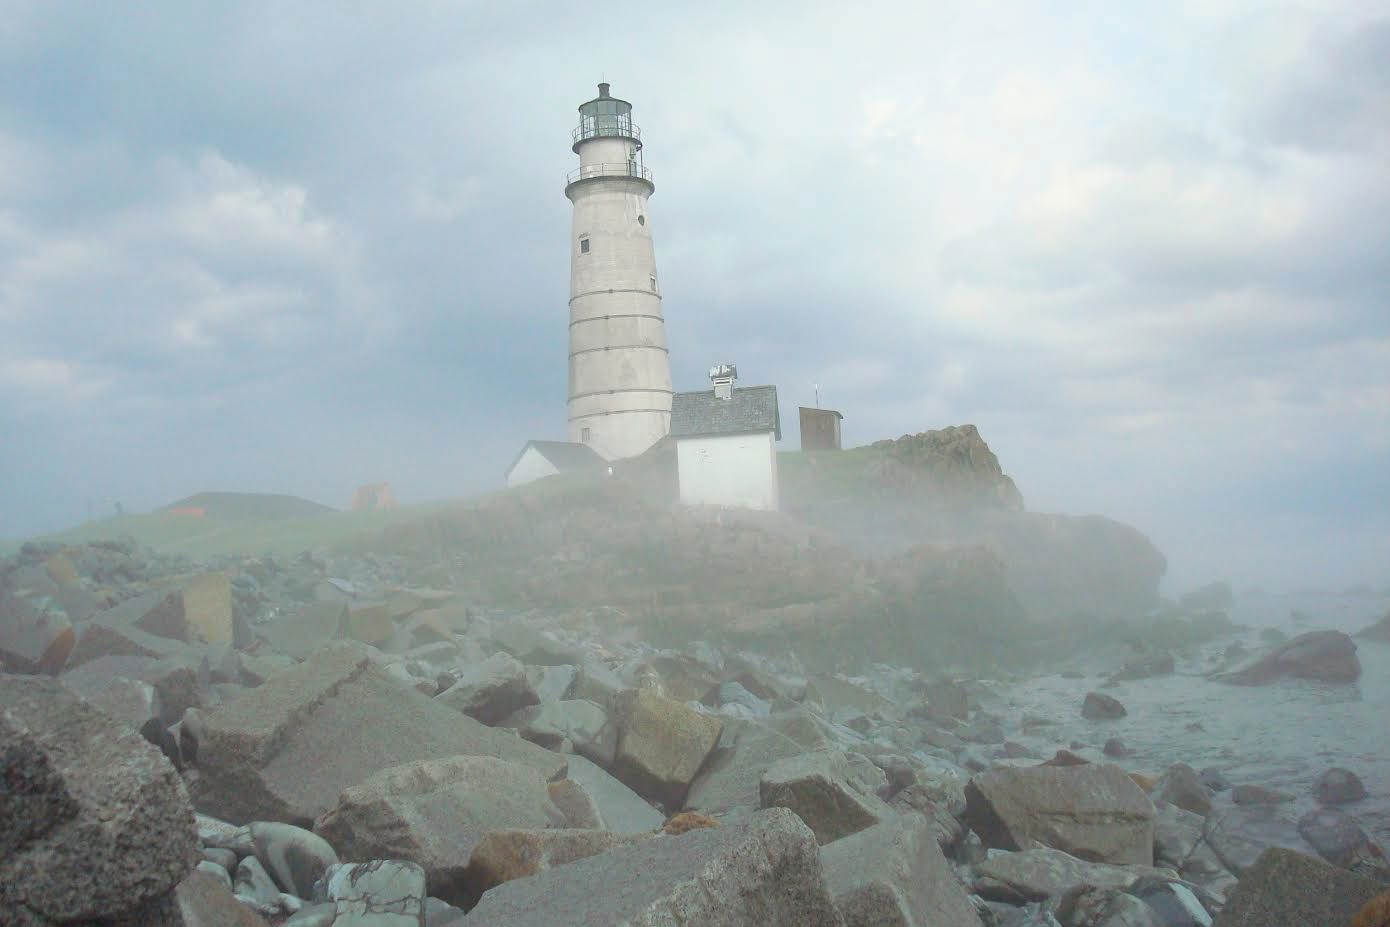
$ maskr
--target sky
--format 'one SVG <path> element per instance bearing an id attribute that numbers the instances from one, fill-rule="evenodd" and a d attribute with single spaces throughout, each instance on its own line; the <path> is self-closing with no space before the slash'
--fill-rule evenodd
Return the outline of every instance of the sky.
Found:
<path id="1" fill-rule="evenodd" d="M 778 385 L 787 448 L 797 447 L 795 406 L 814 401 L 843 411 L 846 445 L 973 422 L 1035 510 L 1112 516 L 1144 530 L 1167 555 L 1177 587 L 1219 578 L 1269 587 L 1390 582 L 1390 17 L 1384 2 L 1231 0 L 1058 4 L 1048 2 L 648 3 L 633 7 L 541 2 L 0 2 L 0 538 L 61 529 L 113 510 L 147 511 L 203 489 L 286 492 L 345 508 L 357 484 L 387 479 L 404 503 L 495 489 L 525 440 L 565 436 L 569 205 L 562 192 L 577 108 L 604 78 L 633 106 L 656 187 L 650 206 L 676 389 L 702 389 L 710 363 L 735 361 L 743 381 Z"/>

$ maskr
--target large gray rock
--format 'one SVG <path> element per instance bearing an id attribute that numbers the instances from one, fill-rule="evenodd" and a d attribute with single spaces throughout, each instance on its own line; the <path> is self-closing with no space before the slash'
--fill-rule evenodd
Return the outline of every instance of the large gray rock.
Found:
<path id="1" fill-rule="evenodd" d="M 68 666 L 73 667 L 102 656 L 113 655 L 140 656 L 159 658 L 186 656 L 189 651 L 188 643 L 198 639 L 188 624 L 181 593 L 177 590 L 161 590 L 144 594 L 127 600 L 95 616 L 85 627 L 68 661 Z"/>
<path id="2" fill-rule="evenodd" d="M 1089 886 L 1127 890 L 1143 877 L 1177 880 L 1177 873 L 1171 870 L 1138 865 L 1121 866 L 1082 860 L 1056 849 L 1037 848 L 1018 852 L 991 854 L 990 858 L 976 866 L 975 890 L 984 897 L 1016 903 L 1041 900 L 1062 894 L 1073 887 Z"/>
<path id="3" fill-rule="evenodd" d="M 1356 644 L 1348 635 L 1339 631 L 1315 631 L 1300 635 L 1230 671 L 1217 674 L 1212 677 L 1218 681 L 1240 685 L 1263 685 L 1286 676 L 1335 683 L 1347 683 L 1355 681 L 1361 675 L 1361 666 L 1356 655 Z"/>
<path id="4" fill-rule="evenodd" d="M 439 702 L 489 725 L 496 724 L 515 712 L 528 706 L 538 704 L 539 700 L 522 663 L 507 653 L 498 652 L 479 664 L 467 667 L 451 687 L 436 697 Z"/>
<path id="5" fill-rule="evenodd" d="M 255 856 L 249 856 L 240 860 L 235 871 L 233 891 L 236 897 L 262 914 L 272 915 L 278 912 L 280 891 L 275 882 Z"/>
<path id="6" fill-rule="evenodd" d="M 1317 855 L 1315 850 L 1299 835 L 1296 820 L 1279 806 L 1236 806 L 1213 813 L 1204 821 L 1203 840 L 1228 870 L 1238 876 L 1257 861 L 1267 848 L 1280 847 L 1311 855 Z"/>
<path id="7" fill-rule="evenodd" d="M 75 632 L 66 611 L 48 597 L 38 597 L 34 600 L 15 594 L 0 584 L 0 671 L 18 673 L 36 673 L 57 674 L 67 662 L 76 642 Z"/>
<path id="8" fill-rule="evenodd" d="M 1335 805 L 1358 801 L 1366 797 L 1367 793 L 1359 777 L 1351 771 L 1340 767 L 1332 767 L 1320 774 L 1314 784 L 1313 791 L 1317 801 L 1325 805 Z"/>
<path id="9" fill-rule="evenodd" d="M 1067 767 L 1039 766 L 1024 768 L 1000 768 L 973 777 L 966 787 L 966 821 L 990 847 L 1018 851 L 1033 846 L 1033 840 L 1085 859 L 1111 863 L 1152 865 L 1155 809 L 1151 801 L 1124 771 L 1113 765 L 1091 764 Z"/>
<path id="10" fill-rule="evenodd" d="M 1211 811 L 1212 805 L 1210 793 L 1200 780 L 1196 771 L 1187 764 L 1178 763 L 1169 767 L 1155 785 L 1154 796 L 1185 810 L 1205 817 Z"/>
<path id="11" fill-rule="evenodd" d="M 1224 908 L 1214 921 L 1214 927 L 1294 927 L 1298 925 L 1340 927 L 1347 925 L 1362 906 L 1385 890 L 1383 885 L 1333 866 L 1315 857 L 1283 848 L 1271 848 L 1243 873 L 1238 884 L 1230 893 Z"/>
<path id="12" fill-rule="evenodd" d="M 172 890 L 196 867 L 198 850 L 192 812 L 182 782 L 171 764 L 151 745 L 49 679 L 0 675 L 0 840 L 0 923 L 47 925 L 103 919 L 146 918 L 151 926 L 175 923 L 177 909 Z"/>
<path id="13" fill-rule="evenodd" d="M 159 711 L 156 715 L 165 726 L 177 723 L 189 707 L 201 707 L 212 675 L 194 651 L 177 644 L 173 644 L 178 650 L 167 658 L 127 655 L 106 655 L 83 663 L 63 673 L 59 678 L 69 689 L 87 699 L 104 707 L 110 703 L 108 690 L 120 680 L 131 680 L 153 686 Z"/>
<path id="14" fill-rule="evenodd" d="M 568 759 L 567 778 L 581 786 L 598 811 L 603 829 L 619 833 L 637 833 L 651 831 L 661 827 L 665 817 L 644 799 L 603 769 L 586 758 L 575 756 Z"/>
<path id="15" fill-rule="evenodd" d="M 567 698 L 588 700 L 597 703 L 612 715 L 620 711 L 622 694 L 629 688 L 613 670 L 600 663 L 589 661 L 579 666 L 574 679 L 567 694 Z"/>
<path id="16" fill-rule="evenodd" d="M 346 860 L 403 859 L 418 863 L 424 868 L 431 894 L 455 905 L 471 902 L 464 875 L 472 851 L 489 831 L 562 827 L 568 822 L 550 799 L 545 778 L 537 770 L 489 757 L 458 756 L 405 764 L 380 771 L 358 785 L 346 788 L 336 806 L 320 818 L 314 829 Z"/>
<path id="17" fill-rule="evenodd" d="M 115 720 L 135 730 L 139 730 L 150 720 L 160 721 L 162 714 L 161 703 L 157 691 L 153 685 L 147 682 L 118 676 L 112 679 L 104 689 L 87 698 L 88 702 Z"/>
<path id="18" fill-rule="evenodd" d="M 1369 877 L 1390 880 L 1390 869 L 1387 865 L 1383 850 L 1371 840 L 1354 818 L 1336 809 L 1323 808 L 1313 810 L 1300 817 L 1297 823 L 1299 833 L 1318 853 L 1321 857 L 1334 865 L 1358 872 Z"/>
<path id="19" fill-rule="evenodd" d="M 1211 927 L 1212 920 L 1211 910 L 1219 910 L 1220 905 L 1213 897 L 1197 888 L 1182 883 L 1153 880 L 1143 880 L 1130 889 L 1129 893 L 1142 901 L 1160 916 L 1159 927 Z"/>
<path id="20" fill-rule="evenodd" d="M 316 602 L 305 605 L 297 611 L 282 616 L 257 629 L 275 651 L 303 660 L 330 642 L 343 639 L 346 634 L 349 607 L 345 601 L 331 602 Z"/>
<path id="21" fill-rule="evenodd" d="M 649 690 L 629 690 L 620 698 L 617 716 L 619 736 L 613 770 L 614 774 L 640 794 L 673 810 L 682 807 L 691 783 L 718 742 L 722 726 L 721 720 L 700 714 L 684 704 Z"/>
<path id="22" fill-rule="evenodd" d="M 469 927 L 554 927 L 561 924 L 592 924 L 607 927 L 665 927 L 679 923 L 708 927 L 769 927 L 786 924 L 801 927 L 838 927 L 842 923 L 826 887 L 814 836 L 792 813 L 777 808 L 719 827 L 697 829 L 681 835 L 652 838 L 501 885 L 486 893 L 464 923 Z"/>
<path id="23" fill-rule="evenodd" d="M 1180 867 L 1187 859 L 1202 839 L 1203 821 L 1202 816 L 1160 800 L 1155 802 L 1155 862 Z"/>
<path id="24" fill-rule="evenodd" d="M 315 884 L 330 866 L 340 861 L 335 849 L 321 837 L 308 830 L 280 822 L 254 822 L 248 827 L 255 855 L 281 891 L 303 898 L 311 897 Z"/>
<path id="25" fill-rule="evenodd" d="M 225 873 L 220 878 L 203 871 L 194 871 L 176 887 L 176 897 L 182 921 L 180 927 L 266 927 L 266 921 L 258 914 L 237 900 L 228 886 Z"/>
<path id="26" fill-rule="evenodd" d="M 473 849 L 463 881 L 467 885 L 468 903 L 470 907 L 485 892 L 501 884 L 605 852 L 617 847 L 654 837 L 656 832 L 644 834 L 621 834 L 603 830 L 552 829 L 548 830 L 499 830 L 488 832 Z"/>
<path id="27" fill-rule="evenodd" d="M 760 800 L 763 808 L 782 807 L 792 810 L 809 826 L 822 846 L 870 827 L 894 814 L 881 801 L 861 794 L 848 784 L 849 768 L 844 754 L 838 751 L 825 750 L 781 760 L 771 766 L 760 781 Z"/>
<path id="28" fill-rule="evenodd" d="M 574 751 L 606 767 L 613 764 L 617 747 L 617 729 L 602 707 L 587 700 L 564 700 L 548 702 L 523 708 L 507 718 L 503 725 L 517 730 L 523 738 L 548 749 L 559 749 L 567 740 L 573 747 Z"/>
<path id="29" fill-rule="evenodd" d="M 1113 720 L 1127 716 L 1127 711 L 1118 700 L 1111 696 L 1093 691 L 1088 693 L 1084 698 L 1081 712 L 1083 717 L 1090 720 Z"/>
<path id="30" fill-rule="evenodd" d="M 835 746 L 835 740 L 830 736 L 828 723 L 806 708 L 795 708 L 784 711 L 775 712 L 762 721 L 765 726 L 796 742 L 806 751 L 813 751 Z"/>
<path id="31" fill-rule="evenodd" d="M 336 911 L 333 927 L 422 927 L 426 897 L 426 880 L 423 868 L 412 862 L 393 860 L 374 860 L 355 864 L 339 864 L 329 868 L 324 877 L 325 899 L 335 905 Z"/>
<path id="32" fill-rule="evenodd" d="M 713 816 L 722 816 L 735 812 L 750 813 L 760 807 L 759 784 L 764 773 L 776 762 L 803 754 L 805 748 L 789 738 L 760 724 L 746 722 L 727 722 L 716 750 L 711 754 L 687 795 L 685 808 Z"/>
<path id="33" fill-rule="evenodd" d="M 538 697 L 542 703 L 565 700 L 576 679 L 576 667 L 569 665 L 558 666 L 526 666 L 527 677 Z"/>
<path id="34" fill-rule="evenodd" d="M 272 819 L 300 825 L 310 823 L 336 803 L 341 792 L 384 768 L 413 761 L 460 755 L 491 756 L 532 767 L 546 779 L 559 777 L 565 770 L 565 758 L 524 741 L 511 732 L 492 729 L 384 676 L 358 644 L 339 643 L 320 650 L 304 663 L 284 671 L 234 701 L 203 712 L 198 748 L 199 778 L 192 784 L 195 806 L 206 813 L 235 823 Z"/>
<path id="35" fill-rule="evenodd" d="M 1069 890 L 1059 899 L 1055 916 L 1062 927 L 1169 927 L 1166 921 L 1150 906 L 1126 893 L 1113 889 L 1082 886 Z"/>
<path id="36" fill-rule="evenodd" d="M 930 822 L 919 815 L 907 815 L 900 819 L 891 819 L 821 847 L 821 858 L 828 886 L 847 927 L 980 927 L 979 917 L 939 848 Z"/>

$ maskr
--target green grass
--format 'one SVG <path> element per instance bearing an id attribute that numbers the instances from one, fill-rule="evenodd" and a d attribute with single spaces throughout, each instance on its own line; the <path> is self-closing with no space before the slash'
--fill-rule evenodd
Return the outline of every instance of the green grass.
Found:
<path id="1" fill-rule="evenodd" d="M 132 538 L 142 545 L 164 553 L 175 553 L 197 558 L 231 554 L 288 556 L 319 547 L 335 548 L 372 534 L 390 525 L 428 516 L 457 505 L 459 501 L 444 501 L 370 512 L 332 512 L 297 518 L 260 520 L 241 518 L 190 517 L 161 512 L 112 518 L 89 523 L 39 540 L 78 544 L 107 539 Z"/>
<path id="2" fill-rule="evenodd" d="M 225 555 L 262 555 L 289 556 L 317 548 L 335 549 L 370 541 L 385 528 L 431 518 L 447 511 L 460 509 L 489 496 L 422 503 L 383 511 L 351 512 L 330 511 L 318 514 L 286 518 L 257 518 L 242 514 L 232 517 L 176 515 L 166 511 L 109 518 L 90 522 L 64 532 L 38 537 L 33 540 L 73 544 L 128 538 L 162 553 L 180 554 L 197 559 Z M 541 480 L 513 490 L 501 490 L 491 495 L 511 495 L 553 503 L 604 483 L 604 478 L 594 474 L 568 474 Z M 17 551 L 24 540 L 0 540 L 0 557 Z"/>
<path id="3" fill-rule="evenodd" d="M 784 451 L 778 453 L 778 475 L 783 491 L 790 497 L 799 499 L 816 498 L 823 500 L 841 497 L 854 497 L 863 493 L 865 488 L 864 471 L 867 462 L 875 453 L 869 446 L 837 451 Z"/>

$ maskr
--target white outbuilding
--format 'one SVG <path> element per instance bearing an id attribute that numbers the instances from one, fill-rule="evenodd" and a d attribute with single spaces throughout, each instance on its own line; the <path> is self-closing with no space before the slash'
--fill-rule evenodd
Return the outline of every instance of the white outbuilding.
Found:
<path id="1" fill-rule="evenodd" d="M 676 446 L 680 499 L 683 504 L 725 506 L 774 511 L 780 507 L 776 447 L 781 435 L 776 386 L 735 387 L 736 367 L 726 363 L 711 369 L 712 390 L 676 393 L 673 397 L 670 436 Z"/>
<path id="2" fill-rule="evenodd" d="M 511 488 L 561 473 L 603 469 L 608 465 L 592 447 L 580 443 L 536 440 L 532 440 L 525 445 L 506 471 L 506 485 Z"/>

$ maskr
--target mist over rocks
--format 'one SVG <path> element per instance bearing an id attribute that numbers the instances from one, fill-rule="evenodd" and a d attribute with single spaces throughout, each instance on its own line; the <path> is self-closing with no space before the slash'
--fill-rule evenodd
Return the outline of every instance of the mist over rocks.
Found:
<path id="1" fill-rule="evenodd" d="M 1181 738 L 1160 764 L 1142 748 L 1156 709 L 1134 687 L 1205 679 L 1210 659 L 1236 634 L 1220 584 L 1178 603 L 1155 599 L 1162 558 L 1137 532 L 1114 523 L 1030 513 L 977 432 L 962 427 L 835 455 L 800 455 L 787 465 L 791 505 L 782 515 L 674 508 L 641 460 L 611 478 L 562 479 L 401 517 L 295 554 L 230 551 L 197 559 L 158 553 L 132 542 L 33 544 L 0 565 L 0 589 L 32 612 L 62 608 L 76 643 L 65 659 L 22 664 L 124 737 L 145 729 L 161 773 L 181 783 L 198 815 L 189 839 L 200 850 L 150 904 L 237 913 L 233 922 L 300 925 L 556 923 L 585 910 L 612 923 L 647 923 L 644 904 L 716 924 L 1091 924 L 1102 911 L 1150 924 L 1207 923 L 1268 846 L 1290 846 L 1348 871 L 1380 877 L 1374 827 L 1344 812 L 1308 813 L 1305 795 L 1281 806 L 1209 792 Z M 1052 711 L 1022 710 L 1012 694 L 1058 669 L 1077 679 L 1072 698 Z M 1093 721 L 1077 709 L 1092 687 L 1117 687 L 1125 708 Z M 1017 578 L 1068 564 L 1047 581 L 1078 586 L 1061 597 Z M 875 546 L 855 534 L 881 513 L 885 527 Z M 1260 797 L 1260 784 L 1235 778 L 1240 798 Z"/>

